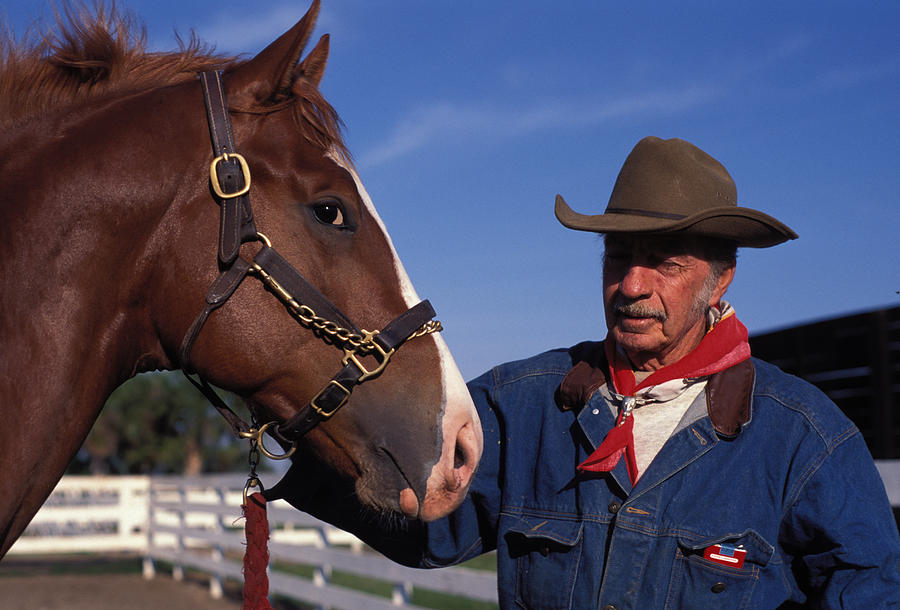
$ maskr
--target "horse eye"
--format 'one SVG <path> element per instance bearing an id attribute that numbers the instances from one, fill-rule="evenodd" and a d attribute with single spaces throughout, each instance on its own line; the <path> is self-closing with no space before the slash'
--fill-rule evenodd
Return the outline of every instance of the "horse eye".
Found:
<path id="1" fill-rule="evenodd" d="M 313 211 L 316 218 L 321 223 L 340 227 L 344 225 L 344 217 L 341 209 L 338 204 L 330 202 L 315 204 Z"/>

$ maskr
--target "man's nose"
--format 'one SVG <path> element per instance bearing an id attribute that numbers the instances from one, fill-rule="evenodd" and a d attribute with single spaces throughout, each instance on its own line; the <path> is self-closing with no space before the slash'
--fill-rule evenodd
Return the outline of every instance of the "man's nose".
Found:
<path id="1" fill-rule="evenodd" d="M 622 277 L 619 288 L 619 292 L 628 299 L 637 299 L 650 296 L 652 293 L 652 284 L 650 276 L 652 270 L 646 267 L 639 265 L 630 265 Z"/>

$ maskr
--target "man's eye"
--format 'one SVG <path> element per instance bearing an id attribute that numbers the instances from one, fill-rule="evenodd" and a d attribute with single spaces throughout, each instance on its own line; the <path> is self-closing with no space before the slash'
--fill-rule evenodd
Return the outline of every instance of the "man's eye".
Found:
<path id="1" fill-rule="evenodd" d="M 656 267 L 668 271 L 677 271 L 681 270 L 684 266 L 680 261 L 672 259 L 663 259 L 656 264 Z"/>
<path id="2" fill-rule="evenodd" d="M 320 223 L 337 226 L 344 226 L 344 216 L 340 207 L 340 206 L 334 203 L 320 203 L 315 205 L 313 211 L 316 218 Z"/>

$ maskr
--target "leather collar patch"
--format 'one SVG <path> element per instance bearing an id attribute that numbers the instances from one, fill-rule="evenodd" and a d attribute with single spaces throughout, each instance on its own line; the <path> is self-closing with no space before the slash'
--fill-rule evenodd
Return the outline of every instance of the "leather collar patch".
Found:
<path id="1" fill-rule="evenodd" d="M 596 390 L 606 384 L 607 378 L 608 364 L 602 342 L 582 342 L 569 349 L 569 353 L 573 363 L 573 368 L 566 374 L 557 391 L 557 402 L 559 407 L 564 410 L 578 411 L 585 405 Z"/>

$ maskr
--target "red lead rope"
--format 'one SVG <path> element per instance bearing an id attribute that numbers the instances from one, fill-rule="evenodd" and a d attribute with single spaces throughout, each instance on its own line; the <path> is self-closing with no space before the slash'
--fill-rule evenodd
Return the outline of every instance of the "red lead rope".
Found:
<path id="1" fill-rule="evenodd" d="M 243 509 L 246 520 L 245 530 L 246 538 L 246 546 L 243 565 L 243 569 L 245 581 L 243 591 L 243 610 L 273 610 L 267 598 L 269 586 L 267 571 L 269 556 L 268 550 L 269 528 L 266 505 L 266 499 L 259 493 L 254 493 L 246 497 L 246 502 Z"/>

